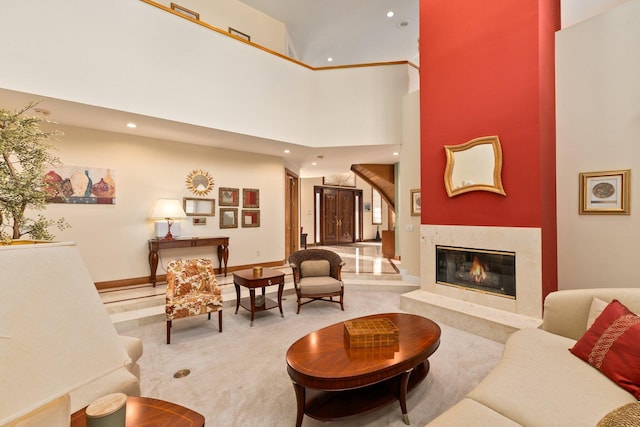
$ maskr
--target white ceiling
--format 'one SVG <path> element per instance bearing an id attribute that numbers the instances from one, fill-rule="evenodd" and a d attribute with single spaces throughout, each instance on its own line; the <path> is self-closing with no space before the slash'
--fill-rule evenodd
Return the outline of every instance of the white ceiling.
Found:
<path id="1" fill-rule="evenodd" d="M 299 60 L 313 67 L 395 61 L 411 61 L 417 64 L 419 28 L 419 0 L 239 0 L 244 3 L 284 23 L 290 36 L 290 43 Z M 389 11 L 395 12 L 393 18 L 386 17 Z M 327 62 L 327 57 L 332 57 L 334 62 Z"/>

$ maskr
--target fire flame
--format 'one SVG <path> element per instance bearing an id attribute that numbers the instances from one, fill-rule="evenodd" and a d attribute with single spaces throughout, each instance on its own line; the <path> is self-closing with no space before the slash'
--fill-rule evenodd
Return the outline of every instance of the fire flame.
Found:
<path id="1" fill-rule="evenodd" d="M 473 262 L 469 272 L 472 277 L 476 283 L 480 283 L 486 279 L 487 275 L 485 270 L 483 266 L 479 260 L 477 256 L 474 256 Z"/>

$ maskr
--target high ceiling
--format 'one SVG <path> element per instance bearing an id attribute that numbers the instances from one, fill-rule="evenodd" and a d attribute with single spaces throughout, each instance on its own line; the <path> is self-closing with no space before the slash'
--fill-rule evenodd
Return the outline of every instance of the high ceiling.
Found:
<path id="1" fill-rule="evenodd" d="M 411 61 L 418 64 L 418 0 L 240 0 L 248 5 L 284 23 L 289 33 L 290 45 L 300 61 L 316 67 L 397 61 Z M 299 169 L 301 177 L 316 177 L 347 172 L 353 163 L 395 163 L 399 158 L 392 153 L 400 151 L 400 145 L 313 148 L 194 126 L 186 124 L 60 100 L 45 98 L 39 107 L 51 112 L 49 119 L 60 124 L 135 135 L 217 147 L 283 157 L 288 167 Z M 36 94 L 28 94 L 0 89 L 1 108 L 20 109 L 29 101 L 44 98 Z M 127 129 L 122 124 L 131 121 L 138 123 L 138 129 Z M 393 11 L 395 16 L 387 17 L 388 11 Z M 327 57 L 332 57 L 334 62 L 328 62 Z M 291 154 L 283 154 L 286 149 L 290 150 Z"/>
<path id="2" fill-rule="evenodd" d="M 239 0 L 244 3 L 284 23 L 290 36 L 291 44 L 298 60 L 315 67 L 324 66 L 395 61 L 411 61 L 417 64 L 419 28 L 419 0 Z M 394 12 L 392 17 L 386 16 L 389 11 Z M 326 61 L 329 57 L 333 58 L 332 62 Z"/>

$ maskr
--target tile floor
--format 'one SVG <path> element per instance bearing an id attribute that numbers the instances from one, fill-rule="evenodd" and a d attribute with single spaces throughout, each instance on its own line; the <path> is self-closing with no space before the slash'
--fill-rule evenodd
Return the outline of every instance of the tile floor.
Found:
<path id="1" fill-rule="evenodd" d="M 348 286 L 376 286 L 377 290 L 387 286 L 394 288 L 404 286 L 407 291 L 417 286 L 402 281 L 398 268 L 400 261 L 387 259 L 382 256 L 381 243 L 367 242 L 357 244 L 320 247 L 336 251 L 346 263 L 343 269 L 343 279 Z M 99 293 L 118 330 L 126 328 L 133 324 L 143 324 L 157 321 L 164 316 L 164 301 L 166 289 L 166 283 L 158 283 L 155 288 L 149 284 L 143 284 L 122 288 L 103 290 Z M 233 285 L 233 274 L 229 273 L 226 277 L 217 275 L 217 280 L 222 289 L 225 305 L 235 306 L 235 289 Z M 285 293 L 293 293 L 291 271 L 285 264 L 280 269 L 285 273 Z"/>

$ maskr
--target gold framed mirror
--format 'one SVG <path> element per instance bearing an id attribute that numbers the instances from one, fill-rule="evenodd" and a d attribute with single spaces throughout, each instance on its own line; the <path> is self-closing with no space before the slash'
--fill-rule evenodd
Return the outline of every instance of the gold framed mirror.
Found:
<path id="1" fill-rule="evenodd" d="M 503 160 L 501 146 L 498 136 L 487 136 L 474 139 L 463 144 L 445 146 L 446 160 L 446 165 L 444 177 L 445 186 L 448 196 L 452 197 L 472 191 L 487 191 L 506 196 L 502 183 L 501 174 Z"/>
<path id="2" fill-rule="evenodd" d="M 228 228 L 238 228 L 238 208 L 220 208 L 220 225 L 219 225 L 221 229 Z"/>
<path id="3" fill-rule="evenodd" d="M 194 170 L 187 176 L 186 180 L 187 188 L 194 194 L 198 196 L 205 196 L 213 189 L 214 183 L 213 179 L 208 172 L 198 169 L 199 170 Z"/>
<path id="4" fill-rule="evenodd" d="M 215 199 L 183 198 L 183 208 L 187 216 L 215 216 Z"/>

